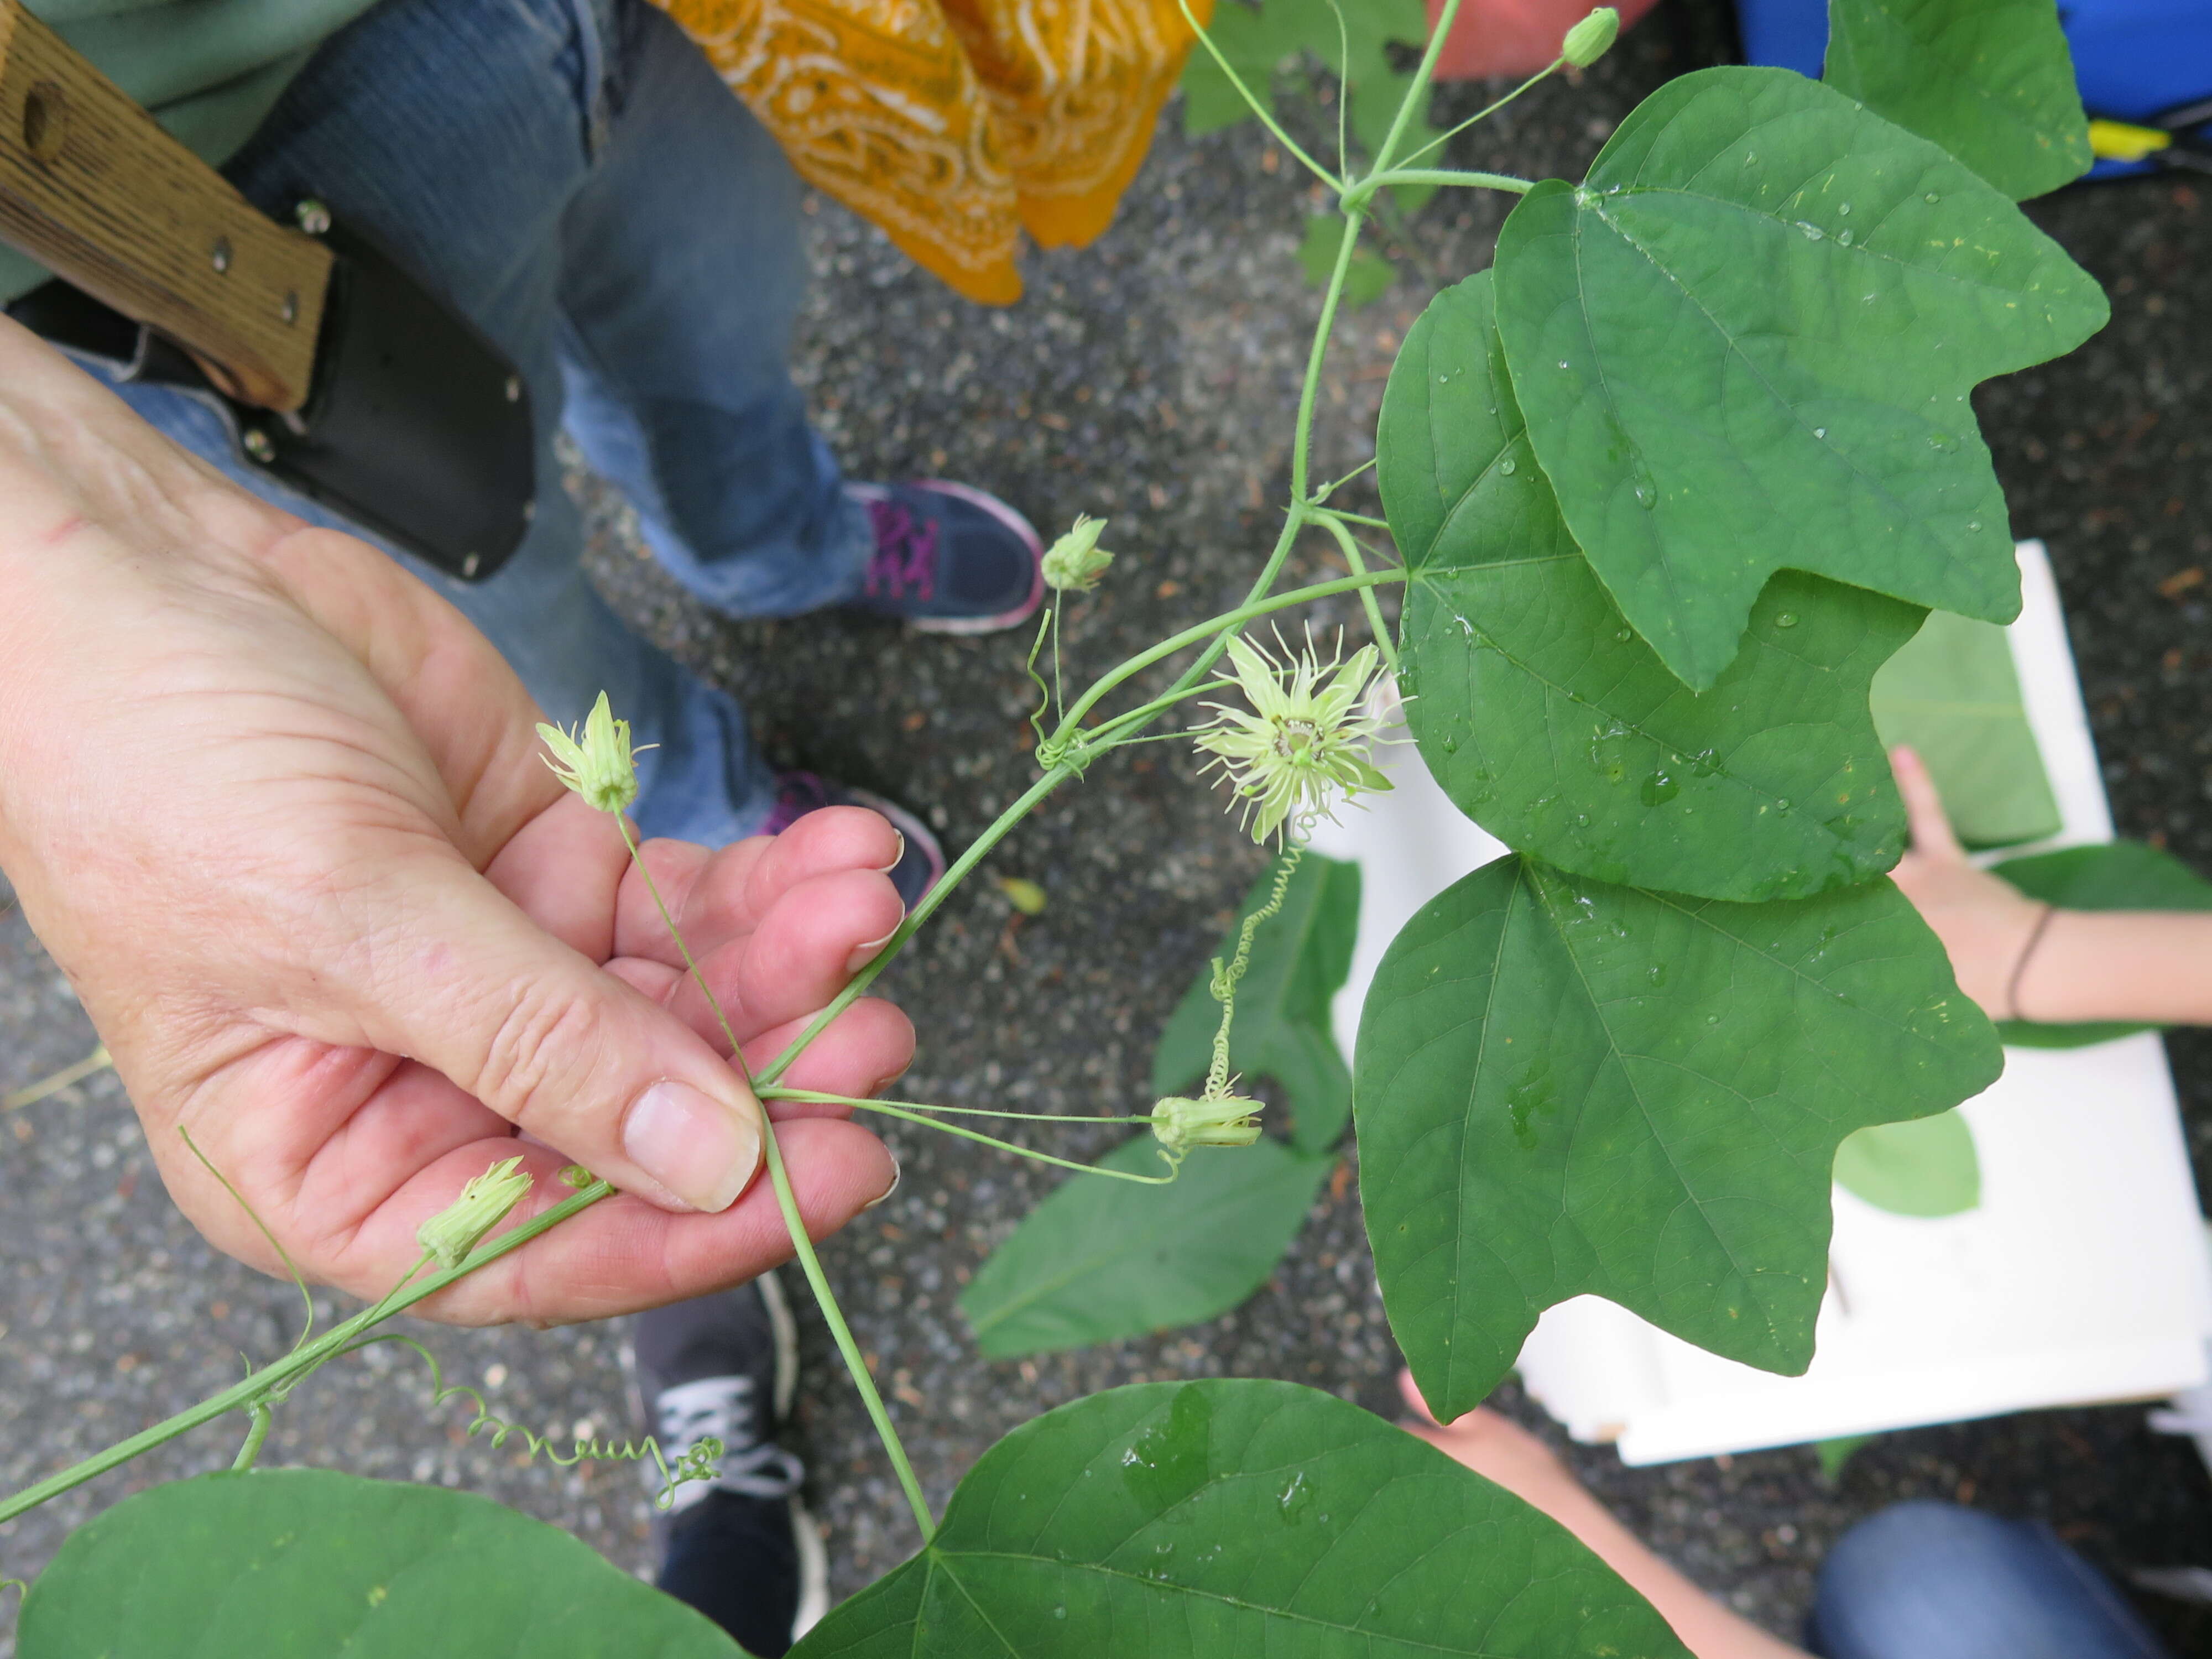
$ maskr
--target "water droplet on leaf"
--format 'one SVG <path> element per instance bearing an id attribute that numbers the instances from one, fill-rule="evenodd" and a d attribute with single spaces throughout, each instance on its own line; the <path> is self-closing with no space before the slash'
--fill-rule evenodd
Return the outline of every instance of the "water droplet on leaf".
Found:
<path id="1" fill-rule="evenodd" d="M 1517 471 L 1517 462 L 1509 456 L 1501 461 L 1499 467 L 1500 473 L 1510 477 Z"/>
<path id="2" fill-rule="evenodd" d="M 1790 629 L 1798 625 L 1800 619 L 1795 612 L 1783 611 L 1775 617 L 1775 625 L 1779 629 Z"/>

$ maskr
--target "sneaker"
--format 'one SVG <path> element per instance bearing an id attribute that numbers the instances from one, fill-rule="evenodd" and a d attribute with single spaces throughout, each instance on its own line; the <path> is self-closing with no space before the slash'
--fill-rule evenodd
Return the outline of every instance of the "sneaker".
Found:
<path id="1" fill-rule="evenodd" d="M 787 1416 L 797 1379 L 796 1329 L 775 1275 L 765 1273 L 746 1285 L 646 1312 L 633 1323 L 630 1367 L 638 1413 L 672 1467 L 710 1434 L 725 1448 L 714 1481 L 678 1486 L 671 1510 L 655 1519 L 656 1540 L 663 1547 L 659 1587 L 704 1613 L 762 1659 L 775 1659 L 828 1612 L 827 1559 L 818 1531 L 799 1499 L 804 1467 L 774 1439 Z M 656 1501 L 663 1485 L 656 1465 L 640 1465 Z"/>
<path id="2" fill-rule="evenodd" d="M 900 617 L 918 630 L 957 635 L 981 634 L 1014 626 L 1036 612 L 1043 596 L 1042 541 L 1030 522 L 1007 503 L 969 486 L 938 480 L 894 485 L 854 484 L 847 490 L 867 509 L 876 543 L 863 591 L 849 605 L 872 614 Z"/>
<path id="3" fill-rule="evenodd" d="M 900 860 L 889 872 L 901 899 L 909 913 L 944 873 L 947 865 L 940 846 L 932 831 L 912 812 L 870 791 L 840 784 L 805 770 L 787 770 L 776 774 L 777 801 L 760 833 L 776 835 L 809 812 L 836 805 L 862 806 L 884 817 L 904 838 Z"/>

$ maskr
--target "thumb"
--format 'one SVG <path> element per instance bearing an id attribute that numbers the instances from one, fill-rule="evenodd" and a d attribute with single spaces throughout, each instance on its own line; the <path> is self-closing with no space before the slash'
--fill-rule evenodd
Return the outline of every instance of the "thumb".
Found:
<path id="1" fill-rule="evenodd" d="M 429 1065 L 498 1114 L 616 1185 L 667 1207 L 719 1212 L 730 1206 L 754 1178 L 762 1154 L 762 1109 L 744 1079 L 681 1020 L 543 930 L 461 858 L 411 859 L 380 884 L 392 911 L 367 983 L 349 987 L 352 1013 L 376 1047 Z"/>

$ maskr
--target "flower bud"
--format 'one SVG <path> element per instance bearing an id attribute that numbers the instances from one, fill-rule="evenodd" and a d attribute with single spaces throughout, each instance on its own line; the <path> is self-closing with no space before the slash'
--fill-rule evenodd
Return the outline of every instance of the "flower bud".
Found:
<path id="1" fill-rule="evenodd" d="M 1560 56 L 1569 65 L 1577 68 L 1588 67 L 1607 52 L 1617 38 L 1620 27 L 1619 14 L 1613 7 L 1600 7 L 1569 29 L 1563 41 Z"/>
<path id="2" fill-rule="evenodd" d="M 1194 1146 L 1238 1147 L 1252 1145 L 1261 1133 L 1256 1115 L 1261 1109 L 1261 1102 L 1231 1096 L 1216 1099 L 1167 1097 L 1158 1101 L 1152 1115 L 1153 1133 L 1163 1147 L 1177 1157 Z"/>
<path id="3" fill-rule="evenodd" d="M 445 1269 L 458 1266 L 492 1228 L 503 1219 L 532 1186 L 532 1176 L 520 1171 L 524 1158 L 518 1156 L 501 1162 L 468 1182 L 453 1205 L 418 1226 L 417 1241 Z"/>
<path id="4" fill-rule="evenodd" d="M 1056 591 L 1090 592 L 1112 564 L 1115 555 L 1097 546 L 1108 521 L 1079 514 L 1073 528 L 1058 538 L 1043 556 L 1042 569 L 1045 582 Z"/>
<path id="5" fill-rule="evenodd" d="M 606 693 L 602 691 L 583 725 L 580 738 L 542 722 L 535 729 L 550 752 L 546 763 L 568 787 L 574 791 L 596 810 L 618 813 L 629 806 L 638 793 L 629 721 L 613 718 Z"/>

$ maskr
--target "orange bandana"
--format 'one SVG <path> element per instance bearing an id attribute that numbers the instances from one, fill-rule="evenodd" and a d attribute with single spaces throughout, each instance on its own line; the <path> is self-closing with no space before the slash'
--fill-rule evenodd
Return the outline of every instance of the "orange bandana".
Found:
<path id="1" fill-rule="evenodd" d="M 1022 228 L 1046 247 L 1090 242 L 1103 231 L 1146 152 L 1158 110 L 1176 82 L 1194 39 L 1176 0 L 656 0 L 698 43 L 732 89 L 780 141 L 802 178 L 878 224 L 903 252 L 963 295 L 984 303 L 1011 304 L 1023 291 L 1015 258 Z M 1207 21 L 1213 0 L 1191 0 L 1194 15 Z"/>

